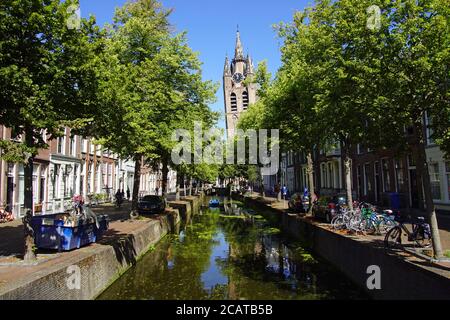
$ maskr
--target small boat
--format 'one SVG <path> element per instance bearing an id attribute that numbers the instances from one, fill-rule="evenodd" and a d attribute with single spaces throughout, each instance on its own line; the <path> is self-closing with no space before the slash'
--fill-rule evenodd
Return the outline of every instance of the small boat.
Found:
<path id="1" fill-rule="evenodd" d="M 220 206 L 220 201 L 217 199 L 213 199 L 209 201 L 209 207 L 216 208 Z"/>

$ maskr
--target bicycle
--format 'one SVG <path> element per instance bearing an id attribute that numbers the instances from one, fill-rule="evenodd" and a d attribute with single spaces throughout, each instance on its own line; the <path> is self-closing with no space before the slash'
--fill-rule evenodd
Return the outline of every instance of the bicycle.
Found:
<path id="1" fill-rule="evenodd" d="M 351 211 L 346 209 L 341 209 L 338 213 L 331 221 L 332 228 L 337 229 L 335 230 L 349 229 L 351 219 L 353 218 L 356 213 L 355 211 Z"/>
<path id="2" fill-rule="evenodd" d="M 401 218 L 396 219 L 398 223 L 395 227 L 391 228 L 387 233 L 384 240 L 384 245 L 385 249 L 398 249 L 405 250 L 405 242 L 412 242 L 413 247 L 428 248 L 432 247 L 432 243 L 431 230 L 429 224 L 425 222 L 425 217 L 417 217 L 417 223 L 411 222 L 412 226 L 412 232 L 407 228 L 405 220 Z"/>
<path id="3" fill-rule="evenodd" d="M 396 225 L 392 210 L 385 210 L 379 214 L 377 207 L 368 203 L 363 202 L 359 205 L 357 209 L 357 213 L 353 216 L 349 222 L 348 229 L 352 231 L 359 232 L 366 232 L 374 234 L 385 234 L 389 230 Z"/>
<path id="4" fill-rule="evenodd" d="M 13 213 L 9 210 L 8 211 L 8 207 L 4 209 L 0 209 L 0 223 L 4 223 L 14 221 L 14 217 Z"/>

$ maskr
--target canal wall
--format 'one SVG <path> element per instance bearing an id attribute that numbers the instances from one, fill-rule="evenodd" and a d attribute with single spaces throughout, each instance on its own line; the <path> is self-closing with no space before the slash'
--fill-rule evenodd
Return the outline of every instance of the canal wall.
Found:
<path id="1" fill-rule="evenodd" d="M 168 203 L 169 207 L 173 208 L 178 210 L 183 220 L 188 220 L 190 216 L 191 216 L 193 211 L 192 209 L 191 202 L 187 201 L 183 201 L 179 200 L 181 201 L 169 201 Z"/>
<path id="2" fill-rule="evenodd" d="M 203 193 L 200 194 L 202 195 L 196 196 L 192 196 L 182 197 L 181 200 L 182 201 L 190 203 L 192 212 L 198 212 L 200 208 L 202 197 L 203 199 Z"/>
<path id="3" fill-rule="evenodd" d="M 124 230 L 111 230 L 100 243 L 95 244 L 73 251 L 61 254 L 58 258 L 40 265 L 27 267 L 23 266 L 17 268 L 30 268 L 30 272 L 24 276 L 15 278 L 10 284 L 0 286 L 0 300 L 84 300 L 93 299 L 132 266 L 167 234 L 179 225 L 181 220 L 178 209 L 169 208 L 164 215 L 135 227 L 124 222 Z M 15 268 L 10 268 L 8 272 L 14 272 Z"/>
<path id="4" fill-rule="evenodd" d="M 331 231 L 307 219 L 301 218 L 294 214 L 290 214 L 283 210 L 271 207 L 270 204 L 260 202 L 257 198 L 239 197 L 247 205 L 266 209 L 277 218 L 283 231 L 303 243 L 319 256 L 332 264 L 372 297 L 376 299 L 421 299 L 446 300 L 450 299 L 450 269 L 443 267 L 433 267 L 428 263 L 416 261 L 411 261 L 400 256 L 387 254 L 384 249 L 382 241 L 378 242 L 368 241 L 361 238 L 345 236 Z M 369 266 L 379 266 L 381 273 L 381 290 L 368 290 L 367 281 L 371 274 L 367 272 Z"/>

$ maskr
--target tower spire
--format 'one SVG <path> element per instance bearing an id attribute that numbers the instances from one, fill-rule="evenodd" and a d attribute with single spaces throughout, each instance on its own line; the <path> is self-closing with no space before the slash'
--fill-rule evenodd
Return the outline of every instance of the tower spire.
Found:
<path id="1" fill-rule="evenodd" d="M 230 63 L 229 62 L 228 54 L 226 54 L 224 69 L 224 76 L 227 76 L 231 75 Z"/>
<path id="2" fill-rule="evenodd" d="M 240 37 L 239 27 L 238 25 L 236 39 L 235 55 L 235 59 L 243 59 L 243 48 Z"/>
<path id="3" fill-rule="evenodd" d="M 247 73 L 250 74 L 254 74 L 254 68 L 252 59 L 250 55 L 247 55 Z"/>

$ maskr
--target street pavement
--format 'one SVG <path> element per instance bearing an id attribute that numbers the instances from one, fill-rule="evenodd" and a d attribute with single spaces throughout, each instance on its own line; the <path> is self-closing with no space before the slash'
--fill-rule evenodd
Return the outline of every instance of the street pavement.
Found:
<path id="1" fill-rule="evenodd" d="M 21 219 L 17 219 L 7 223 L 0 223 L 0 257 L 16 255 L 23 253 L 23 225 Z M 120 208 L 116 208 L 114 204 L 108 204 L 100 205 L 90 208 L 97 214 L 107 214 L 109 217 L 111 222 L 116 221 L 129 219 L 129 214 L 131 210 L 131 202 L 125 202 Z"/>
<path id="2" fill-rule="evenodd" d="M 446 251 L 446 250 L 450 251 L 450 214 L 438 213 L 437 216 L 440 233 L 441 241 L 443 250 Z M 267 195 L 264 199 L 266 203 L 271 203 L 273 208 L 288 210 L 288 200 L 284 200 L 278 203 L 276 197 L 267 197 Z M 411 215 L 416 216 L 425 215 L 425 213 L 416 211 L 414 212 L 410 212 Z M 259 193 L 253 193 L 252 195 L 255 197 L 259 197 Z"/>

